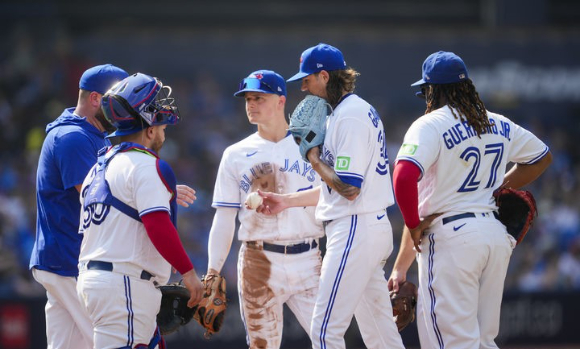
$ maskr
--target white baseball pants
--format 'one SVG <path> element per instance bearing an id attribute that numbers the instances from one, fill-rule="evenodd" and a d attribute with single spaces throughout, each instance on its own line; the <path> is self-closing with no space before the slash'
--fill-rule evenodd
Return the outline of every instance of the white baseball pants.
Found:
<path id="1" fill-rule="evenodd" d="M 285 302 L 302 327 L 309 333 L 318 287 L 321 264 L 320 250 L 316 248 L 297 254 L 289 254 L 253 249 L 242 243 L 239 253 L 238 264 L 238 288 L 240 303 L 240 310 L 246 331 L 248 344 L 251 349 L 279 349 L 281 343 L 283 327 L 283 306 Z"/>
<path id="2" fill-rule="evenodd" d="M 366 347 L 374 349 L 391 348 L 404 348 L 402 341 L 393 318 L 392 306 L 390 300 L 387 282 L 385 278 L 383 267 L 393 248 L 392 228 L 384 210 L 369 214 L 349 216 L 333 221 L 326 225 L 327 248 L 322 266 L 320 286 L 311 327 L 311 336 L 314 349 L 338 349 L 345 348 L 344 335 L 350 324 L 354 313 Z"/>
<path id="3" fill-rule="evenodd" d="M 34 268 L 32 272 L 34 278 L 38 282 L 46 289 L 47 301 L 45 308 L 47 345 L 47 349 L 88 349 L 93 348 L 93 331 L 91 321 L 84 307 L 77 296 L 76 287 L 77 282 L 75 277 L 67 277 Z"/>
<path id="4" fill-rule="evenodd" d="M 94 349 L 102 349 L 133 348 L 139 344 L 149 344 L 156 330 L 156 316 L 160 309 L 161 297 L 161 292 L 154 286 L 153 282 L 109 271 L 95 270 L 80 271 L 77 288 L 77 292 L 88 312 L 94 326 Z"/>
<path id="5" fill-rule="evenodd" d="M 428 349 L 442 348 L 449 349 L 483 349 L 498 348 L 494 341 L 499 332 L 500 310 L 505 279 L 510 258 L 515 241 L 506 231 L 505 227 L 490 213 L 478 213 L 473 217 L 460 219 L 444 224 L 442 217 L 437 219 L 423 238 L 421 245 L 422 252 L 417 254 L 419 273 L 419 292 L 417 312 L 417 323 L 421 348 Z"/>

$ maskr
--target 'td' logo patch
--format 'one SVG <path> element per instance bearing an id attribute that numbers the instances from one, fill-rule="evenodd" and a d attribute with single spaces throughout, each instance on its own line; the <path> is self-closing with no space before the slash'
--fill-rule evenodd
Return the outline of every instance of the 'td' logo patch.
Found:
<path id="1" fill-rule="evenodd" d="M 402 155 L 413 155 L 415 154 L 418 147 L 417 145 L 411 144 L 404 144 L 401 146 L 400 153 Z"/>
<path id="2" fill-rule="evenodd" d="M 340 156 L 336 159 L 335 169 L 336 168 L 338 170 L 344 171 L 349 169 L 350 163 L 350 157 Z"/>

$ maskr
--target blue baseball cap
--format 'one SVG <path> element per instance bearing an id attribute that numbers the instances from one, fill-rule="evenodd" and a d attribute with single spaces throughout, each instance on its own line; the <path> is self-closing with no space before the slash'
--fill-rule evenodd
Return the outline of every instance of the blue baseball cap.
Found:
<path id="1" fill-rule="evenodd" d="M 79 88 L 88 91 L 93 91 L 104 94 L 114 85 L 128 76 L 128 73 L 122 69 L 110 64 L 105 64 L 93 67 L 86 70 L 81 77 L 79 83 Z"/>
<path id="2" fill-rule="evenodd" d="M 240 90 L 233 94 L 237 97 L 244 97 L 246 92 L 257 92 L 275 94 L 282 96 L 286 96 L 286 84 L 283 77 L 274 71 L 268 70 L 260 70 L 253 72 L 240 82 L 239 89 Z"/>
<path id="3" fill-rule="evenodd" d="M 422 66 L 422 79 L 412 84 L 411 86 L 416 86 L 424 84 L 447 84 L 460 82 L 468 79 L 468 72 L 465 64 L 461 58 L 452 52 L 438 51 L 428 56 Z"/>
<path id="4" fill-rule="evenodd" d="M 342 52 L 338 49 L 328 44 L 321 43 L 313 47 L 309 48 L 303 52 L 300 58 L 300 71 L 289 79 L 286 81 L 289 82 L 298 80 L 310 75 L 319 72 L 323 70 L 327 71 L 342 70 L 347 68 Z"/>

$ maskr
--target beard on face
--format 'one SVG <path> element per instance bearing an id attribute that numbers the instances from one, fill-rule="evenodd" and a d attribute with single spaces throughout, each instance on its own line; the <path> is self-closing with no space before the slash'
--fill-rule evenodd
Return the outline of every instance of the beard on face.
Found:
<path id="1" fill-rule="evenodd" d="M 151 144 L 151 148 L 155 153 L 159 154 L 160 151 L 163 145 L 164 141 L 160 135 L 156 135 Z"/>
<path id="2" fill-rule="evenodd" d="M 109 134 L 115 131 L 116 129 L 113 125 L 112 126 L 106 118 L 105 118 L 104 114 L 100 108 L 99 109 L 96 114 L 95 117 L 105 130 Z"/>
<path id="3" fill-rule="evenodd" d="M 159 140 L 157 141 L 156 141 L 151 145 L 151 149 L 156 153 L 159 154 L 160 151 L 163 145 L 163 142 Z"/>

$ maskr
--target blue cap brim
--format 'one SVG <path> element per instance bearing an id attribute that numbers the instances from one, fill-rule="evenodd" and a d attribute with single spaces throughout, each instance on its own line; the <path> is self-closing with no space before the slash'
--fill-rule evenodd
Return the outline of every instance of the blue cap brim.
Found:
<path id="1" fill-rule="evenodd" d="M 425 79 L 422 79 L 410 85 L 413 86 L 417 86 L 422 85 L 427 83 L 423 80 Z"/>
<path id="2" fill-rule="evenodd" d="M 248 92 L 254 92 L 272 94 L 278 94 L 271 91 L 262 90 L 258 89 L 243 89 L 245 90 L 241 90 L 235 93 L 234 94 L 235 97 L 244 97 L 245 93 Z"/>
<path id="3" fill-rule="evenodd" d="M 311 74 L 303 72 L 299 72 L 290 78 L 285 81 L 287 82 L 291 82 L 299 80 Z"/>

